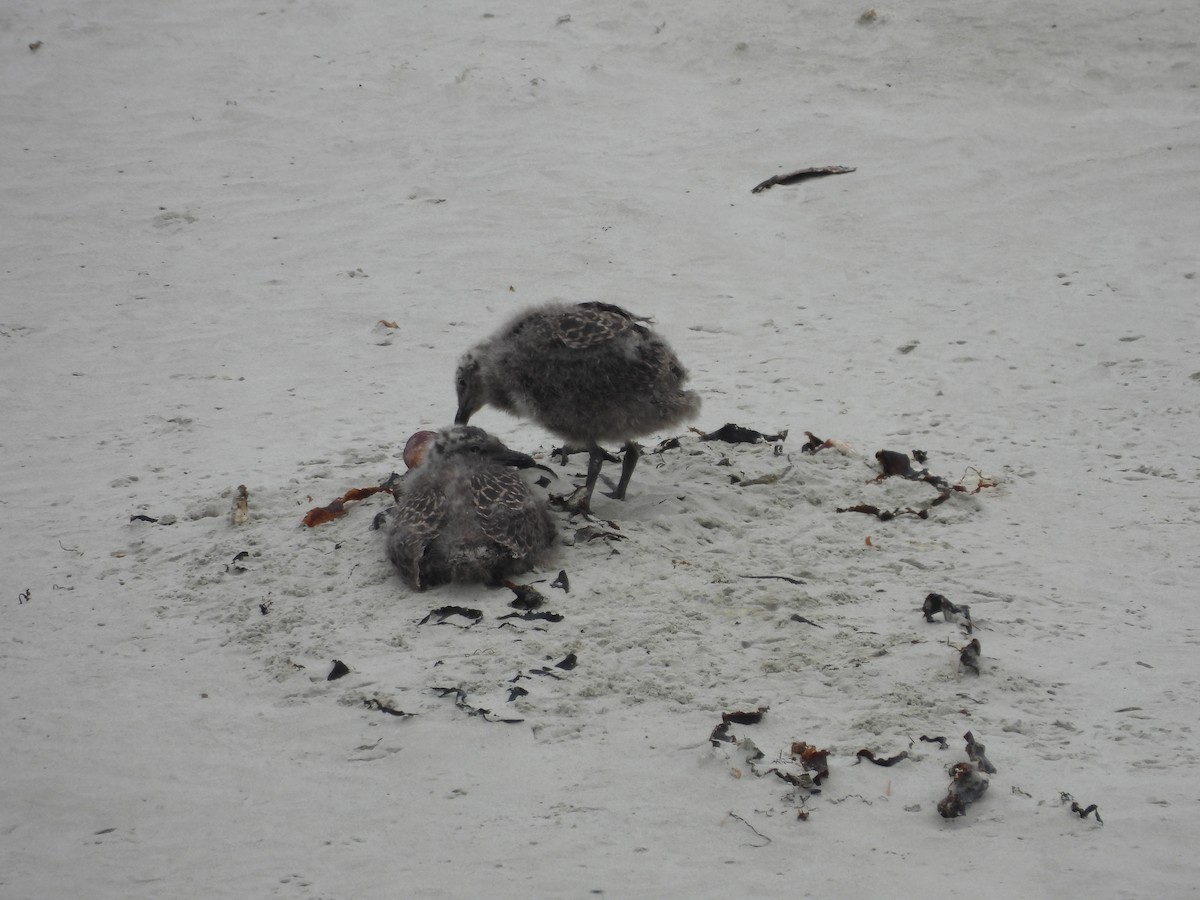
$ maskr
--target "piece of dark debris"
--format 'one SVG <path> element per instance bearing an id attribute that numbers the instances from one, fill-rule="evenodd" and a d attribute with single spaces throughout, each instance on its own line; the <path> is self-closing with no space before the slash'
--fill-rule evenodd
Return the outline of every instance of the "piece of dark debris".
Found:
<path id="1" fill-rule="evenodd" d="M 713 746 L 718 746 L 722 743 L 737 743 L 738 739 L 733 735 L 729 733 L 729 729 L 732 724 L 757 724 L 761 722 L 763 717 L 767 712 L 769 708 L 764 706 L 754 710 L 725 712 L 721 713 L 721 722 L 711 731 L 709 739 Z"/>
<path id="2" fill-rule="evenodd" d="M 948 740 L 943 736 L 930 737 L 925 735 L 920 735 L 919 740 L 923 742 L 932 743 L 936 743 L 940 745 L 940 749 L 944 750 L 948 749 Z"/>
<path id="3" fill-rule="evenodd" d="M 405 712 L 388 705 L 377 699 L 371 698 L 364 701 L 364 705 L 369 709 L 375 710 L 390 715 L 397 717 L 412 717 L 418 714 Z"/>
<path id="4" fill-rule="evenodd" d="M 858 765 L 864 758 L 878 766 L 887 767 L 891 767 L 903 760 L 908 758 L 908 751 L 903 751 L 896 755 L 885 758 L 876 757 L 874 753 L 868 749 L 860 749 L 856 755 L 857 759 L 854 765 Z"/>
<path id="5" fill-rule="evenodd" d="M 243 560 L 249 558 L 250 554 L 248 551 L 241 551 L 233 557 L 232 561 L 225 566 L 225 572 L 232 574 L 239 575 L 248 571 L 248 569 L 240 564 Z"/>
<path id="6" fill-rule="evenodd" d="M 857 512 L 875 516 L 881 521 L 890 521 L 902 515 L 910 515 L 922 519 L 928 519 L 929 515 L 928 507 L 920 509 L 915 509 L 911 507 L 897 508 L 890 510 L 884 510 L 874 505 L 864 503 L 848 507 L 836 509 L 836 513 Z M 942 500 L 930 504 L 930 506 L 938 505 Z"/>
<path id="7" fill-rule="evenodd" d="M 969 758 L 972 762 L 976 763 L 980 770 L 988 774 L 995 774 L 997 771 L 993 764 L 992 765 L 984 753 L 986 749 L 984 745 L 977 742 L 974 737 L 972 732 L 968 731 L 963 736 L 966 743 L 966 750 Z"/>
<path id="8" fill-rule="evenodd" d="M 1068 792 L 1060 792 L 1060 801 L 1063 805 L 1070 803 L 1070 811 L 1076 814 L 1082 819 L 1086 819 L 1089 814 L 1094 814 L 1095 819 L 1098 824 L 1102 825 L 1104 824 L 1099 814 L 1098 806 L 1094 803 L 1084 807 L 1077 803 L 1073 797 Z"/>
<path id="9" fill-rule="evenodd" d="M 736 724 L 760 724 L 765 714 L 769 711 L 769 707 L 764 706 L 752 711 L 740 711 L 726 712 L 722 713 L 722 722 Z"/>
<path id="10" fill-rule="evenodd" d="M 679 437 L 673 437 L 665 439 L 655 446 L 649 453 L 652 454 L 661 454 L 667 450 L 678 449 L 682 446 Z"/>
<path id="11" fill-rule="evenodd" d="M 510 613 L 497 618 L 501 621 L 508 620 L 528 621 L 527 622 L 535 621 L 560 622 L 565 618 L 562 614 L 548 611 L 526 611 Z"/>
<path id="12" fill-rule="evenodd" d="M 431 688 L 442 697 L 453 696 L 456 707 L 470 715 L 492 723 L 517 724 L 525 720 L 518 718 L 507 718 L 497 716 L 487 709 L 473 706 L 467 702 L 465 692 L 456 687 L 435 687 Z"/>
<path id="13" fill-rule="evenodd" d="M 337 680 L 349 674 L 351 670 L 343 661 L 336 659 L 332 661 L 332 668 L 327 677 L 326 681 L 332 681 Z"/>
<path id="14" fill-rule="evenodd" d="M 260 613 L 265 616 L 269 613 L 274 602 L 270 599 L 262 601 L 259 605 Z"/>
<path id="15" fill-rule="evenodd" d="M 509 694 L 507 700 L 510 703 L 520 697 L 526 696 L 530 693 L 528 690 L 519 686 L 514 686 L 509 689 Z"/>
<path id="16" fill-rule="evenodd" d="M 908 455 L 899 451 L 884 450 L 878 451 L 875 455 L 883 472 L 873 480 L 879 481 L 892 476 L 902 477 L 908 480 L 923 481 L 932 485 L 940 490 L 949 490 L 950 486 L 946 479 L 929 473 L 927 469 L 915 470 Z"/>
<path id="17" fill-rule="evenodd" d="M 130 516 L 130 522 L 145 522 L 153 524 L 157 523 L 160 520 L 146 515 L 138 514 Z"/>
<path id="18" fill-rule="evenodd" d="M 727 423 L 720 428 L 714 431 L 706 433 L 692 426 L 689 430 L 699 435 L 701 441 L 722 441 L 728 443 L 748 443 L 753 444 L 767 442 L 780 442 L 785 441 L 789 431 L 785 429 L 775 434 L 768 434 L 731 423 Z"/>
<path id="19" fill-rule="evenodd" d="M 565 657 L 553 665 L 557 668 L 566 671 L 570 671 L 576 668 L 578 664 L 578 660 L 577 656 L 573 651 Z"/>
<path id="20" fill-rule="evenodd" d="M 805 617 L 798 614 L 792 614 L 789 620 L 819 628 L 823 628 L 823 626 Z"/>
<path id="21" fill-rule="evenodd" d="M 974 671 L 976 675 L 981 675 L 980 663 L 981 645 L 978 639 L 973 639 L 960 649 L 960 653 L 959 660 L 962 667 Z"/>
<path id="22" fill-rule="evenodd" d="M 782 575 L 740 575 L 741 578 L 757 580 L 780 580 L 788 582 L 792 584 L 801 585 L 807 584 L 804 580 L 790 576 Z"/>
<path id="23" fill-rule="evenodd" d="M 951 818 L 963 815 L 967 806 L 981 798 L 988 789 L 989 783 L 987 776 L 978 770 L 974 764 L 965 761 L 954 764 L 949 771 L 951 780 L 946 797 L 938 803 L 936 808 L 942 817 Z"/>
<path id="24" fill-rule="evenodd" d="M 829 777 L 828 758 L 830 751 L 826 749 L 818 749 L 815 745 L 811 745 L 801 741 L 793 741 L 790 750 L 790 755 L 801 763 L 802 768 L 807 772 L 813 773 L 813 784 L 820 785 L 821 781 Z"/>
<path id="25" fill-rule="evenodd" d="M 836 165 L 829 166 L 807 167 L 785 174 L 773 176 L 759 183 L 752 189 L 752 193 L 759 193 L 776 185 L 785 186 L 799 183 L 806 180 L 833 175 L 850 173 L 857 170 L 853 167 Z"/>
<path id="26" fill-rule="evenodd" d="M 535 588 L 531 585 L 519 585 L 505 580 L 504 585 L 513 591 L 516 596 L 509 604 L 513 608 L 525 611 L 536 610 L 543 606 L 546 598 Z"/>
<path id="27" fill-rule="evenodd" d="M 444 606 L 430 611 L 424 618 L 419 621 L 417 625 L 424 625 L 435 619 L 434 624 L 442 624 L 452 616 L 458 616 L 470 620 L 470 625 L 458 627 L 470 627 L 475 624 L 481 619 L 483 614 L 480 610 L 458 606 Z"/>
<path id="28" fill-rule="evenodd" d="M 565 593 L 569 593 L 570 587 L 568 576 L 565 570 L 560 570 L 557 577 L 551 583 L 550 587 L 562 589 Z"/>
<path id="29" fill-rule="evenodd" d="M 574 539 L 576 543 L 585 542 L 590 542 L 595 540 L 618 541 L 623 541 L 628 539 L 626 536 L 611 530 L 606 530 L 593 525 L 587 525 L 580 528 L 575 532 Z"/>
<path id="30" fill-rule="evenodd" d="M 973 633 L 973 625 L 970 614 L 970 608 L 966 605 L 956 605 L 939 593 L 929 593 L 924 600 L 922 611 L 927 622 L 933 622 L 933 616 L 940 612 L 946 622 L 954 622 L 961 616 L 961 624 L 968 634 Z"/>
<path id="31" fill-rule="evenodd" d="M 718 746 L 722 743 L 736 743 L 737 738 L 729 733 L 730 722 L 724 721 L 714 727 L 710 735 L 709 739 L 713 746 Z"/>

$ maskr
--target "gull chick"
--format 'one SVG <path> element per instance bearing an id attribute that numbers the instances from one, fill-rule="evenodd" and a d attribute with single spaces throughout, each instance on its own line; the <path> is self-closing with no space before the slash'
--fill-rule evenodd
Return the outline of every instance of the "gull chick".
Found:
<path id="1" fill-rule="evenodd" d="M 500 440 L 475 426 L 457 425 L 436 432 L 415 435 L 404 455 L 416 465 L 400 482 L 386 542 L 387 554 L 405 581 L 417 591 L 449 582 L 481 582 L 491 584 L 534 567 L 547 550 L 555 535 L 554 523 L 544 501 L 536 498 L 529 486 L 514 469 L 538 465 L 531 457 L 508 449 Z"/>
<path id="2" fill-rule="evenodd" d="M 641 451 L 634 439 L 695 418 L 702 404 L 698 393 L 683 388 L 689 375 L 667 343 L 644 323 L 648 321 L 612 304 L 591 302 L 574 305 L 552 303 L 520 312 L 492 336 L 463 355 L 456 372 L 457 424 L 466 424 L 479 409 L 489 404 L 512 414 L 533 420 L 568 443 L 589 451 L 587 481 L 566 501 L 569 508 L 588 513 L 594 488 L 605 458 L 612 458 L 599 446 L 603 442 L 621 442 L 625 449 L 620 479 L 611 497 L 622 500 Z"/>

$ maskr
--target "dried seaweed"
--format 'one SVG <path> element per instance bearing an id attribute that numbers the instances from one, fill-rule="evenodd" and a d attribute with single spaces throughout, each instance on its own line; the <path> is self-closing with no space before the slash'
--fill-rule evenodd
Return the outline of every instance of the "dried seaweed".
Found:
<path id="1" fill-rule="evenodd" d="M 793 614 L 789 620 L 798 622 L 819 628 L 825 627 L 798 614 Z"/>
<path id="2" fill-rule="evenodd" d="M 480 610 L 458 606 L 444 606 L 430 611 L 424 618 L 419 621 L 418 625 L 428 624 L 432 619 L 436 619 L 435 624 L 443 624 L 450 616 L 459 616 L 471 620 L 471 625 L 475 624 L 482 618 L 483 614 Z M 468 625 L 459 627 L 472 627 Z"/>
<path id="3" fill-rule="evenodd" d="M 944 750 L 948 749 L 948 740 L 943 736 L 931 737 L 924 735 L 920 735 L 919 740 L 923 742 L 932 743 L 937 743 L 940 745 L 940 749 Z"/>
<path id="4" fill-rule="evenodd" d="M 1089 814 L 1094 814 L 1095 819 L 1098 824 L 1102 825 L 1104 824 L 1100 816 L 1097 805 L 1093 803 L 1085 807 L 1080 806 L 1070 794 L 1065 792 L 1060 792 L 1060 802 L 1063 804 L 1070 803 L 1070 811 L 1076 814 L 1082 819 L 1086 819 Z"/>
<path id="5" fill-rule="evenodd" d="M 332 668 L 327 677 L 327 681 L 332 681 L 337 680 L 350 673 L 350 669 L 345 663 L 336 659 L 332 661 Z"/>
<path id="6" fill-rule="evenodd" d="M 367 708 L 375 710 L 397 717 L 413 717 L 418 714 L 405 712 L 394 708 L 381 702 L 380 700 L 372 698 L 364 701 L 364 704 Z"/>
<path id="7" fill-rule="evenodd" d="M 510 613 L 497 618 L 501 621 L 515 619 L 521 621 L 534 621 L 561 622 L 564 618 L 563 614 L 547 611 L 527 611 Z"/>
<path id="8" fill-rule="evenodd" d="M 565 593 L 569 593 L 570 589 L 569 579 L 565 570 L 560 570 L 555 580 L 551 582 L 551 588 L 561 588 Z"/>
<path id="9" fill-rule="evenodd" d="M 828 756 L 830 752 L 828 749 L 818 749 L 815 745 L 811 745 L 801 741 L 792 742 L 790 753 L 793 758 L 798 758 L 804 770 L 813 773 L 813 783 L 820 786 L 821 781 L 829 777 L 828 762 Z"/>
<path id="10" fill-rule="evenodd" d="M 769 708 L 764 706 L 752 711 L 741 711 L 725 712 L 721 714 L 721 723 L 716 726 L 710 734 L 709 740 L 714 746 L 718 746 L 722 743 L 736 743 L 738 739 L 733 735 L 729 733 L 729 729 L 732 724 L 757 724 L 761 722 L 764 715 L 768 712 Z"/>
<path id="11" fill-rule="evenodd" d="M 767 434 L 732 423 L 727 423 L 720 428 L 712 432 L 705 433 L 695 427 L 688 429 L 699 435 L 701 441 L 722 441 L 728 443 L 747 443 L 754 444 L 766 442 L 783 442 L 789 433 L 786 429 L 774 434 Z"/>
<path id="12" fill-rule="evenodd" d="M 382 492 L 391 492 L 393 489 L 392 478 L 383 484 L 373 487 L 349 489 L 341 498 L 336 499 L 326 506 L 311 509 L 304 517 L 303 524 L 309 527 L 314 527 L 332 521 L 345 515 L 348 511 L 346 504 L 363 500 L 370 496 Z"/>
<path id="13" fill-rule="evenodd" d="M 773 176 L 761 182 L 752 189 L 752 193 L 759 193 L 776 185 L 791 185 L 810 179 L 832 175 L 850 173 L 856 171 L 856 168 L 837 165 L 809 167 L 784 174 Z"/>
<path id="14" fill-rule="evenodd" d="M 859 764 L 864 758 L 878 766 L 886 767 L 890 767 L 909 757 L 907 750 L 896 755 L 886 758 L 877 758 L 872 751 L 868 749 L 860 749 L 856 755 L 857 759 L 854 765 Z"/>
<path id="15" fill-rule="evenodd" d="M 769 711 L 769 707 L 764 706 L 752 711 L 738 711 L 722 713 L 722 722 L 736 724 L 760 724 L 765 714 Z"/>
<path id="16" fill-rule="evenodd" d="M 889 521 L 903 515 L 911 515 L 921 519 L 927 519 L 929 515 L 929 508 L 940 504 L 950 495 L 946 494 L 925 508 L 915 509 L 911 507 L 897 508 L 890 510 L 883 510 L 876 506 L 869 504 L 859 504 L 849 507 L 836 509 L 837 513 L 852 512 L 864 513 L 875 516 L 882 521 Z"/>
<path id="17" fill-rule="evenodd" d="M 517 724 L 525 720 L 518 718 L 507 718 L 497 716 L 487 709 L 470 705 L 467 701 L 465 692 L 456 687 L 433 687 L 432 690 L 438 693 L 440 697 L 453 696 L 455 706 L 470 715 L 492 723 Z"/>

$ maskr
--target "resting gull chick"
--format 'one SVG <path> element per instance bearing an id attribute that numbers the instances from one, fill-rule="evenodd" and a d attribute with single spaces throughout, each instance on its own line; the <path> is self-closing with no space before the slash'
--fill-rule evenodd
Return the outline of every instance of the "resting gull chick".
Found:
<path id="1" fill-rule="evenodd" d="M 508 576 L 532 569 L 556 535 L 553 520 L 545 505 L 513 469 L 537 465 L 531 457 L 508 449 L 501 441 L 477 427 L 457 425 L 428 436 L 426 453 L 411 440 L 404 457 L 416 466 L 400 482 L 386 542 L 388 555 L 406 582 L 418 590 L 452 581 L 497 583 Z"/>
<path id="2" fill-rule="evenodd" d="M 589 511 L 591 497 L 604 460 L 610 458 L 600 446 L 600 442 L 622 441 L 625 450 L 620 480 L 610 497 L 622 500 L 641 451 L 634 439 L 694 418 L 700 410 L 700 396 L 683 387 L 689 375 L 667 343 L 643 323 L 648 321 L 612 304 L 592 302 L 575 305 L 553 303 L 520 312 L 489 339 L 465 353 L 456 373 L 458 408 L 455 421 L 463 425 L 485 404 L 533 420 L 571 444 L 579 445 L 590 452 L 586 483 L 567 500 L 568 507 L 584 512 Z"/>

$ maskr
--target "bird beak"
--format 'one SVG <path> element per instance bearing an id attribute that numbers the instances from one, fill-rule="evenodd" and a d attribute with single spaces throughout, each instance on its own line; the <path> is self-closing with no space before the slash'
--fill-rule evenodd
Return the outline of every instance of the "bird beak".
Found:
<path id="1" fill-rule="evenodd" d="M 529 455 L 505 448 L 505 450 L 493 454 L 493 459 L 500 464 L 519 469 L 538 468 L 557 478 L 556 473 L 548 467 L 538 463 Z"/>
<path id="2" fill-rule="evenodd" d="M 471 412 L 467 406 L 460 405 L 457 410 L 454 422 L 455 425 L 464 425 L 468 424 Z"/>

